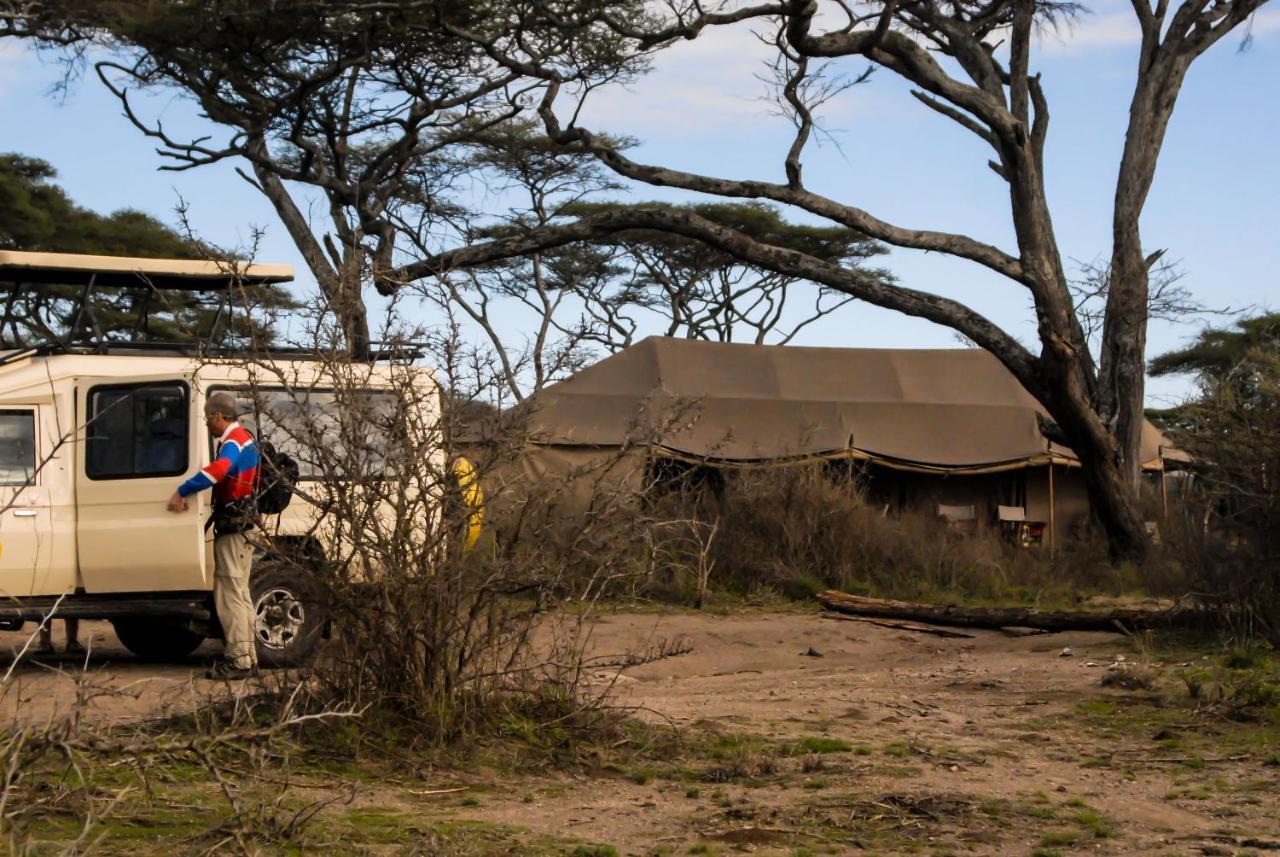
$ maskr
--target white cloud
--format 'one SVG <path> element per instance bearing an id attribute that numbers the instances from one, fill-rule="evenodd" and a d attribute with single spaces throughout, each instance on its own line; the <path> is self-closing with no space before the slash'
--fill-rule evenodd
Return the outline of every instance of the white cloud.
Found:
<path id="1" fill-rule="evenodd" d="M 676 129 L 690 133 L 733 130 L 755 125 L 759 118 L 770 111 L 770 106 L 760 100 L 767 88 L 754 76 L 766 72 L 765 61 L 775 52 L 771 46 L 762 43 L 745 27 L 710 28 L 694 41 L 679 42 L 655 54 L 652 70 L 627 88 L 614 87 L 590 94 L 582 119 L 588 126 L 635 132 L 644 129 Z"/>
<path id="2" fill-rule="evenodd" d="M 1096 50 L 1103 50 L 1138 44 L 1140 37 L 1140 31 L 1136 17 L 1132 11 L 1124 12 L 1117 11 L 1101 14 L 1090 14 L 1046 32 L 1040 39 L 1040 47 L 1045 54 L 1062 56 Z"/>
<path id="3" fill-rule="evenodd" d="M 1140 42 L 1140 30 L 1135 13 L 1130 9 L 1109 4 L 1102 12 L 1085 15 L 1054 30 L 1046 31 L 1039 40 L 1041 52 L 1049 56 L 1066 56 L 1088 52 L 1135 46 Z M 1256 14 L 1251 24 L 1252 37 L 1257 41 L 1280 33 L 1280 9 L 1265 9 Z M 1241 26 L 1236 32 L 1225 36 L 1224 40 L 1237 36 L 1243 38 L 1246 28 Z"/>
<path id="4" fill-rule="evenodd" d="M 768 62 L 778 54 L 775 46 L 758 38 L 746 25 L 708 28 L 695 40 L 678 42 L 654 54 L 652 70 L 628 87 L 615 86 L 591 93 L 580 121 L 589 128 L 636 135 L 646 140 L 665 135 L 693 136 L 711 134 L 746 143 L 747 135 L 758 136 L 764 128 L 789 135 L 789 124 L 780 117 L 771 86 L 759 78 L 771 75 Z M 837 129 L 867 112 L 875 96 L 871 87 L 844 94 L 823 106 L 817 114 L 821 125 Z M 861 73 L 868 64 L 856 57 L 833 61 L 835 71 L 851 77 Z"/>
<path id="5" fill-rule="evenodd" d="M 1280 9 L 1267 8 L 1255 14 L 1252 24 L 1252 34 L 1255 39 L 1260 39 L 1280 34 Z"/>

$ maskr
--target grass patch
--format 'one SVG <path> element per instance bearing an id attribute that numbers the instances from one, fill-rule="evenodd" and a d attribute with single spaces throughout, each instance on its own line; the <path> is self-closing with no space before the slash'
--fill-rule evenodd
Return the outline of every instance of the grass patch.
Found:
<path id="1" fill-rule="evenodd" d="M 1040 845 L 1046 847 L 1072 846 L 1078 842 L 1081 836 L 1078 831 L 1062 830 L 1060 831 L 1054 831 L 1043 834 L 1040 841 Z"/>
<path id="2" fill-rule="evenodd" d="M 818 754 L 851 752 L 855 749 L 848 741 L 822 736 L 810 736 L 802 739 L 798 742 L 793 744 L 783 744 L 779 748 L 783 755 L 797 755 L 805 753 L 814 753 Z"/>

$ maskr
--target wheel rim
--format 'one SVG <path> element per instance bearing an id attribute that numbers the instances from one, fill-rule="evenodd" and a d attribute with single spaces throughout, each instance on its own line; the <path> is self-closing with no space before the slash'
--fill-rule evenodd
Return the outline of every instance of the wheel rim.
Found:
<path id="1" fill-rule="evenodd" d="M 300 634 L 305 623 L 305 610 L 302 603 L 291 590 L 276 588 L 267 591 L 260 596 L 256 603 L 255 634 L 259 643 L 271 649 L 284 649 L 293 643 Z"/>

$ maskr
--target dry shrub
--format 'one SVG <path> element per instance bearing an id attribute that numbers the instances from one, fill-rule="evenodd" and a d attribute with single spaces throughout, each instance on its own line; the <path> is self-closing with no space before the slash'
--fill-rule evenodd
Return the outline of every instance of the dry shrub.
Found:
<path id="1" fill-rule="evenodd" d="M 1198 597 L 1216 610 L 1224 623 L 1241 638 L 1262 636 L 1280 644 L 1280 478 L 1280 355 L 1257 349 L 1223 377 L 1203 377 L 1199 400 L 1184 408 L 1174 432 L 1176 442 L 1195 457 L 1194 478 L 1187 481 L 1179 499 L 1177 523 L 1180 546 L 1193 573 Z"/>
<path id="2" fill-rule="evenodd" d="M 263 847 L 296 847 L 306 839 L 308 826 L 327 806 L 350 799 L 350 792 L 337 789 L 324 795 L 294 788 L 289 775 L 300 732 L 356 717 L 352 710 L 305 708 L 303 689 L 297 685 L 287 692 L 216 699 L 190 685 L 185 700 L 192 713 L 164 720 L 116 725 L 101 723 L 95 715 L 97 704 L 108 698 L 138 694 L 137 687 L 112 685 L 100 675 L 78 670 L 55 677 L 75 685 L 71 703 L 42 717 L 22 716 L 23 672 L 28 668 L 19 655 L 0 679 L 0 704 L 16 708 L 16 715 L 0 726 L 0 852 L 17 855 L 96 853 L 118 827 L 151 826 L 161 817 L 185 835 L 183 844 L 192 854 L 261 854 Z M 198 805 L 183 805 L 183 819 L 175 824 L 169 815 L 175 790 L 199 789 Z M 43 675 L 46 693 L 55 676 Z"/>
<path id="3" fill-rule="evenodd" d="M 467 384 L 456 342 L 432 352 L 436 370 L 427 370 L 412 352 L 375 363 L 349 361 L 341 350 L 313 347 L 313 373 L 303 381 L 265 356 L 254 364 L 243 396 L 253 402 L 260 437 L 290 451 L 315 479 L 301 482 L 294 501 L 321 510 L 312 538 L 275 541 L 272 561 L 309 580 L 332 625 L 333 640 L 313 666 L 312 683 L 316 704 L 349 706 L 365 712 L 359 733 L 345 736 L 356 744 L 439 745 L 470 735 L 501 732 L 513 723 L 552 725 L 570 734 L 600 719 L 599 701 L 584 692 L 581 652 L 590 610 L 551 611 L 568 598 L 588 607 L 631 560 L 629 553 L 603 550 L 601 543 L 614 539 L 609 503 L 602 499 L 588 522 L 552 532 L 564 519 L 554 514 L 556 485 L 510 509 L 473 549 L 464 544 L 471 507 L 454 467 L 455 417 L 468 412 L 465 401 L 483 396 L 483 384 Z M 510 464 L 524 444 L 519 425 L 512 423 L 480 449 L 468 449 L 482 475 Z"/>
<path id="4" fill-rule="evenodd" d="M 808 464 L 785 467 L 727 472 L 714 493 L 705 489 L 668 492 L 649 507 L 659 559 L 665 560 L 655 590 L 695 599 L 699 583 L 690 570 L 710 568 L 711 587 L 743 594 L 770 589 L 792 598 L 806 598 L 823 588 L 905 599 L 1013 600 L 1023 602 L 1072 602 L 1089 593 L 1120 593 L 1140 587 L 1143 582 L 1136 570 L 1109 566 L 1101 539 L 1085 539 L 1050 557 L 1047 548 L 1027 549 L 1008 543 L 994 527 L 980 526 L 967 531 L 948 527 L 934 515 L 914 511 L 892 512 L 869 502 L 857 479 L 826 464 Z"/>

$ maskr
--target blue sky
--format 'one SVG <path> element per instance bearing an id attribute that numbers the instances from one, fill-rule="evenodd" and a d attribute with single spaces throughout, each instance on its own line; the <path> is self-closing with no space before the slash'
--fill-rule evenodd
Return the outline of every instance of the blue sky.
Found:
<path id="1" fill-rule="evenodd" d="M 1242 53 L 1238 36 L 1229 36 L 1195 64 L 1181 95 L 1142 226 L 1145 243 L 1181 261 L 1187 286 L 1207 305 L 1262 308 L 1272 306 L 1280 255 L 1280 8 L 1265 8 L 1255 21 L 1253 44 Z M 133 206 L 169 220 L 180 196 L 189 202 L 191 220 L 202 235 L 221 245 L 243 244 L 257 225 L 267 229 L 260 259 L 295 263 L 303 292 L 312 287 L 301 261 L 267 203 L 225 164 L 182 173 L 162 172 L 154 147 L 124 119 L 115 100 L 91 77 L 79 82 L 64 101 L 48 94 L 62 72 L 20 46 L 0 41 L 0 149 L 46 158 L 58 169 L 60 182 L 80 204 L 104 211 Z M 822 119 L 836 141 L 807 151 L 805 174 L 809 187 L 904 226 L 962 231 L 1011 249 L 1013 244 L 1004 185 L 985 165 L 989 154 L 967 133 L 913 102 L 902 83 L 883 71 L 828 105 Z M 641 139 L 634 158 L 727 177 L 780 179 L 790 128 L 760 100 L 760 46 L 746 29 L 737 28 L 678 45 L 661 55 L 652 73 L 628 88 L 596 93 L 583 116 L 588 127 Z M 1048 191 L 1061 247 L 1068 258 L 1090 261 L 1109 249 L 1111 198 L 1133 80 L 1137 43 L 1129 5 L 1106 3 L 1065 31 L 1043 37 L 1033 61 L 1043 78 L 1052 117 L 1047 153 Z M 904 284 L 960 298 L 1032 344 L 1034 336 L 1026 293 L 975 265 L 932 254 L 896 251 L 885 261 Z M 856 303 L 807 330 L 799 344 L 877 347 L 950 347 L 957 343 L 950 330 Z M 189 102 L 166 95 L 148 104 L 169 125 L 198 129 L 200 122 Z M 1150 353 L 1166 351 L 1194 333 L 1196 327 L 1154 324 L 1150 334 Z M 1148 398 L 1156 404 L 1185 394 L 1186 381 L 1153 379 Z M 856 74 L 862 66 L 854 62 L 841 69 Z"/>

